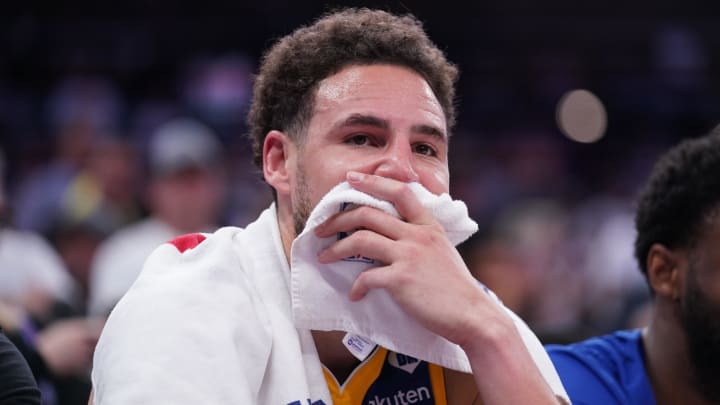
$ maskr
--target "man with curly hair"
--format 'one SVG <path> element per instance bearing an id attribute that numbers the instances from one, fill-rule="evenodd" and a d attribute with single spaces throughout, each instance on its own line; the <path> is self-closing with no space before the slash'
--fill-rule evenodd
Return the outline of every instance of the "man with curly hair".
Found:
<path id="1" fill-rule="evenodd" d="M 454 90 L 458 70 L 428 38 L 416 18 L 367 9 L 346 9 L 329 14 L 279 40 L 265 55 L 254 88 L 254 96 L 248 119 L 257 164 L 274 193 L 274 204 L 245 229 L 225 228 L 210 235 L 188 235 L 160 247 L 151 255 L 134 286 L 112 312 L 96 352 L 93 379 L 96 404 L 156 403 L 265 404 L 541 404 L 562 401 L 567 397 L 547 355 L 529 328 L 472 278 L 441 223 L 412 190 L 422 187 L 435 197 L 449 193 L 448 144 L 455 117 Z M 367 205 L 334 214 L 311 231 L 319 238 L 332 240 L 329 246 L 311 255 L 318 264 L 340 263 L 351 257 L 372 258 L 384 264 L 359 273 L 346 294 L 348 302 L 373 301 L 381 291 L 425 332 L 453 343 L 468 361 L 468 369 L 445 367 L 367 342 L 368 352 L 358 357 L 348 349 L 360 346 L 342 338 L 346 331 L 297 328 L 290 303 L 291 274 L 297 274 L 296 244 L 316 206 L 335 186 L 347 183 L 352 190 L 392 205 L 398 215 Z"/>
<path id="2" fill-rule="evenodd" d="M 716 127 L 709 135 L 681 142 L 660 158 L 639 197 L 635 221 L 637 233 L 634 254 L 652 292 L 654 308 L 648 326 L 641 330 L 620 331 L 567 346 L 549 345 L 547 349 L 574 404 L 720 404 L 720 241 L 720 127 Z"/>

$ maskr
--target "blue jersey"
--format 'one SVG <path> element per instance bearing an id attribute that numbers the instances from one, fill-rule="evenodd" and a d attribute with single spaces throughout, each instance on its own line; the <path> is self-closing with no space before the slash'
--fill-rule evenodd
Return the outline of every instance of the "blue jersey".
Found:
<path id="1" fill-rule="evenodd" d="M 647 376 L 640 330 L 620 331 L 600 337 L 595 337 L 578 343 L 567 345 L 547 345 L 546 349 L 555 366 L 573 404 L 582 405 L 609 405 L 613 404 L 654 405 L 655 399 Z"/>

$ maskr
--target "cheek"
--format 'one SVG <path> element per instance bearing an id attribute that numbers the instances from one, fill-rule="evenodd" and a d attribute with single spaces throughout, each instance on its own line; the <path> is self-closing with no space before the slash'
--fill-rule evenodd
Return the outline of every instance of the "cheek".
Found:
<path id="1" fill-rule="evenodd" d="M 312 189 L 323 195 L 333 187 L 338 184 L 346 180 L 347 171 L 367 171 L 363 165 L 356 162 L 346 154 L 334 153 L 321 156 L 308 156 L 303 166 L 305 176 L 305 180 L 313 185 Z"/>
<path id="2" fill-rule="evenodd" d="M 701 291 L 703 295 L 707 297 L 707 301 L 712 304 L 720 313 L 720 276 L 716 274 L 712 274 L 705 277 L 699 277 L 698 284 L 697 288 Z"/>
<path id="3" fill-rule="evenodd" d="M 436 169 L 427 170 L 420 173 L 420 182 L 430 191 L 435 194 L 449 193 L 449 173 L 447 169 Z"/>

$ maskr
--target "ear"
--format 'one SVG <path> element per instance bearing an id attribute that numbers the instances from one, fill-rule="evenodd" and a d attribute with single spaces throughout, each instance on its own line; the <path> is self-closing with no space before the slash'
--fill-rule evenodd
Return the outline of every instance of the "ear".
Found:
<path id="1" fill-rule="evenodd" d="M 674 251 L 661 244 L 656 243 L 652 245 L 648 253 L 647 260 L 647 276 L 650 285 L 657 295 L 669 298 L 673 300 L 679 299 L 681 292 L 681 267 L 684 262 L 682 251 Z"/>
<path id="2" fill-rule="evenodd" d="M 269 132 L 265 138 L 263 146 L 263 174 L 266 182 L 272 186 L 278 194 L 287 194 L 290 190 L 290 176 L 291 161 L 294 157 L 294 145 L 291 139 L 285 133 L 274 130 Z"/>

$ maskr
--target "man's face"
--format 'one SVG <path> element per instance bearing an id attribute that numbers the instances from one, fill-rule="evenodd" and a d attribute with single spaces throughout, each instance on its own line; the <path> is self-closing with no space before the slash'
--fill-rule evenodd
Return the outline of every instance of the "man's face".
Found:
<path id="1" fill-rule="evenodd" d="M 717 378 L 720 373 L 720 222 L 717 217 L 712 222 L 708 224 L 690 258 L 685 290 L 680 303 L 681 320 L 688 339 L 688 351 L 698 387 L 707 398 L 713 401 L 720 401 L 720 387 L 717 383 Z"/>
<path id="2" fill-rule="evenodd" d="M 317 89 L 315 110 L 307 128 L 306 136 L 298 151 L 297 160 L 291 167 L 292 205 L 296 235 L 301 231 L 312 209 L 331 188 L 345 180 L 347 171 L 354 171 L 382 176 L 404 182 L 419 182 L 431 192 L 438 194 L 449 191 L 449 175 L 447 158 L 448 142 L 444 112 L 429 85 L 420 75 L 408 69 L 392 65 L 349 66 L 322 81 Z"/>
<path id="3" fill-rule="evenodd" d="M 209 168 L 189 167 L 164 176 L 159 177 L 153 181 L 150 192 L 153 215 L 159 217 L 178 231 L 185 232 L 196 232 L 205 230 L 216 222 L 224 195 L 224 188 L 218 172 Z"/>

